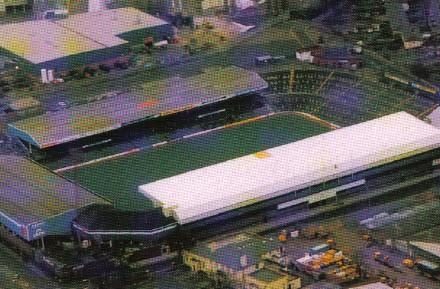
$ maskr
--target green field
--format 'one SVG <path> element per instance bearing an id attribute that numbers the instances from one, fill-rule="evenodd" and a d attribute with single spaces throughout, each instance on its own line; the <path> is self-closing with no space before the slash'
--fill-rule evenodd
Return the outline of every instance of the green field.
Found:
<path id="1" fill-rule="evenodd" d="M 98 194 L 104 196 L 113 201 L 116 207 L 129 210 L 139 210 L 148 208 L 152 205 L 137 191 L 137 186 L 199 168 L 207 166 L 252 153 L 298 140 L 329 131 L 329 127 L 324 124 L 311 120 L 303 115 L 292 113 L 281 113 L 262 119 L 245 123 L 172 143 L 152 149 L 147 149 L 141 152 L 101 162 L 64 172 L 64 175 Z"/>

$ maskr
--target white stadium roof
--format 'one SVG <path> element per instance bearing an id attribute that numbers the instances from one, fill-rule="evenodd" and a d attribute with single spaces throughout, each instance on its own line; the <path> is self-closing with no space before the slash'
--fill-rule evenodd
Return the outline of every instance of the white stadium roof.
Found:
<path id="1" fill-rule="evenodd" d="M 404 112 L 400 112 L 373 120 L 343 128 L 254 154 L 238 158 L 140 186 L 139 191 L 152 200 L 156 206 L 161 206 L 166 214 L 172 213 L 182 225 L 265 200 L 273 198 L 287 193 L 342 176 L 361 171 L 436 148 L 440 146 L 440 130 Z"/>

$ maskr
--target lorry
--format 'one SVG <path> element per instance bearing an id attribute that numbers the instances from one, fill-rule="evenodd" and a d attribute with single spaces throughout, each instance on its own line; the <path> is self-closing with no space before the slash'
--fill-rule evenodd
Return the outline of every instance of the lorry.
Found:
<path id="1" fill-rule="evenodd" d="M 390 257 L 386 255 L 383 255 L 381 252 L 377 251 L 373 253 L 373 256 L 374 260 L 390 268 L 394 267 L 393 266 L 390 262 Z"/>

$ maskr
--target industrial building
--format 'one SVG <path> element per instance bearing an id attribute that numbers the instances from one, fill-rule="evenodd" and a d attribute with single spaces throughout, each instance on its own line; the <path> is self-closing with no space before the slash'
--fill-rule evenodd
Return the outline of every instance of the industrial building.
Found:
<path id="1" fill-rule="evenodd" d="M 28 10 L 28 1 L 26 0 L 0 0 L 0 16 L 7 14 L 11 14 L 17 12 L 22 12 L 26 11 L 27 8 Z"/>
<path id="2" fill-rule="evenodd" d="M 73 15 L 65 19 L 55 20 L 38 20 L 0 25 L 0 48 L 3 53 L 19 58 L 31 68 L 35 70 L 42 69 L 52 69 L 65 70 L 76 66 L 91 63 L 98 63 L 107 59 L 119 56 L 127 52 L 127 48 L 134 43 L 142 43 L 147 36 L 162 40 L 163 36 L 171 36 L 174 32 L 171 25 L 160 19 L 133 8 L 121 8 L 84 13 Z"/>
<path id="3" fill-rule="evenodd" d="M 286 274 L 281 272 L 274 266 L 269 266 L 266 264 L 268 260 L 281 257 L 281 251 L 277 242 L 257 236 L 246 234 L 240 234 L 199 244 L 190 250 L 184 251 L 183 256 L 183 261 L 187 265 L 194 271 L 202 271 L 208 273 L 224 272 L 231 280 L 241 283 L 248 288 L 262 289 L 269 288 L 273 289 L 277 288 L 296 289 L 301 288 L 301 280 L 299 277 Z"/>
<path id="4" fill-rule="evenodd" d="M 83 209 L 92 205 L 100 204 L 104 205 L 109 204 L 106 200 L 97 196 L 83 188 L 27 159 L 20 157 L 3 155 L 0 158 L 0 230 L 3 235 L 9 232 L 26 241 L 30 242 L 48 236 L 60 236 L 71 235 L 72 231 L 71 226 L 72 222 Z"/>
<path id="5" fill-rule="evenodd" d="M 176 77 L 146 84 L 139 93 L 123 93 L 95 102 L 66 109 L 61 111 L 48 113 L 9 124 L 8 129 L 10 134 L 20 139 L 32 149 L 45 149 L 77 140 L 115 130 L 122 127 L 149 119 L 152 119 L 212 104 L 242 95 L 253 93 L 267 88 L 267 83 L 256 73 L 236 67 L 228 67 L 219 69 L 206 71 L 201 74 L 186 78 Z"/>
<path id="6" fill-rule="evenodd" d="M 412 251 L 414 255 L 425 258 L 433 262 L 440 264 L 440 243 L 432 243 L 416 241 L 410 241 L 409 244 Z"/>
<path id="7" fill-rule="evenodd" d="M 438 176 L 432 172 L 440 163 L 440 130 L 405 112 L 401 112 L 351 126 L 339 129 L 302 140 L 178 175 L 140 186 L 139 191 L 154 202 L 156 207 L 161 207 L 165 215 L 174 217 L 180 225 L 190 228 L 212 228 L 213 223 L 218 227 L 225 223 L 246 224 L 246 220 L 263 221 L 271 216 L 288 214 L 342 197 L 359 197 L 371 191 L 418 176 L 425 175 Z"/>
<path id="8" fill-rule="evenodd" d="M 350 288 L 351 289 L 391 289 L 393 288 L 385 284 L 380 282 L 375 282 L 377 283 L 372 283 Z"/>

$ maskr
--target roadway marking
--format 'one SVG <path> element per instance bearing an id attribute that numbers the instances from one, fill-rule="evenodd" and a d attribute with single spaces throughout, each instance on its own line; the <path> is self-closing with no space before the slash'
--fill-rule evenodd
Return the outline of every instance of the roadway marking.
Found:
<path id="1" fill-rule="evenodd" d="M 328 121 L 322 119 L 314 115 L 308 113 L 302 112 L 295 112 L 295 113 L 303 115 L 308 118 L 312 120 L 320 123 L 328 127 L 333 130 L 336 129 L 340 128 L 341 126 L 335 124 Z"/>
<path id="2" fill-rule="evenodd" d="M 62 168 L 54 170 L 55 173 L 59 173 L 77 168 L 93 164 L 103 161 L 108 160 L 127 155 L 137 152 L 141 151 L 141 148 L 136 148 L 124 152 L 100 158 L 82 163 L 74 165 L 69 166 Z"/>

